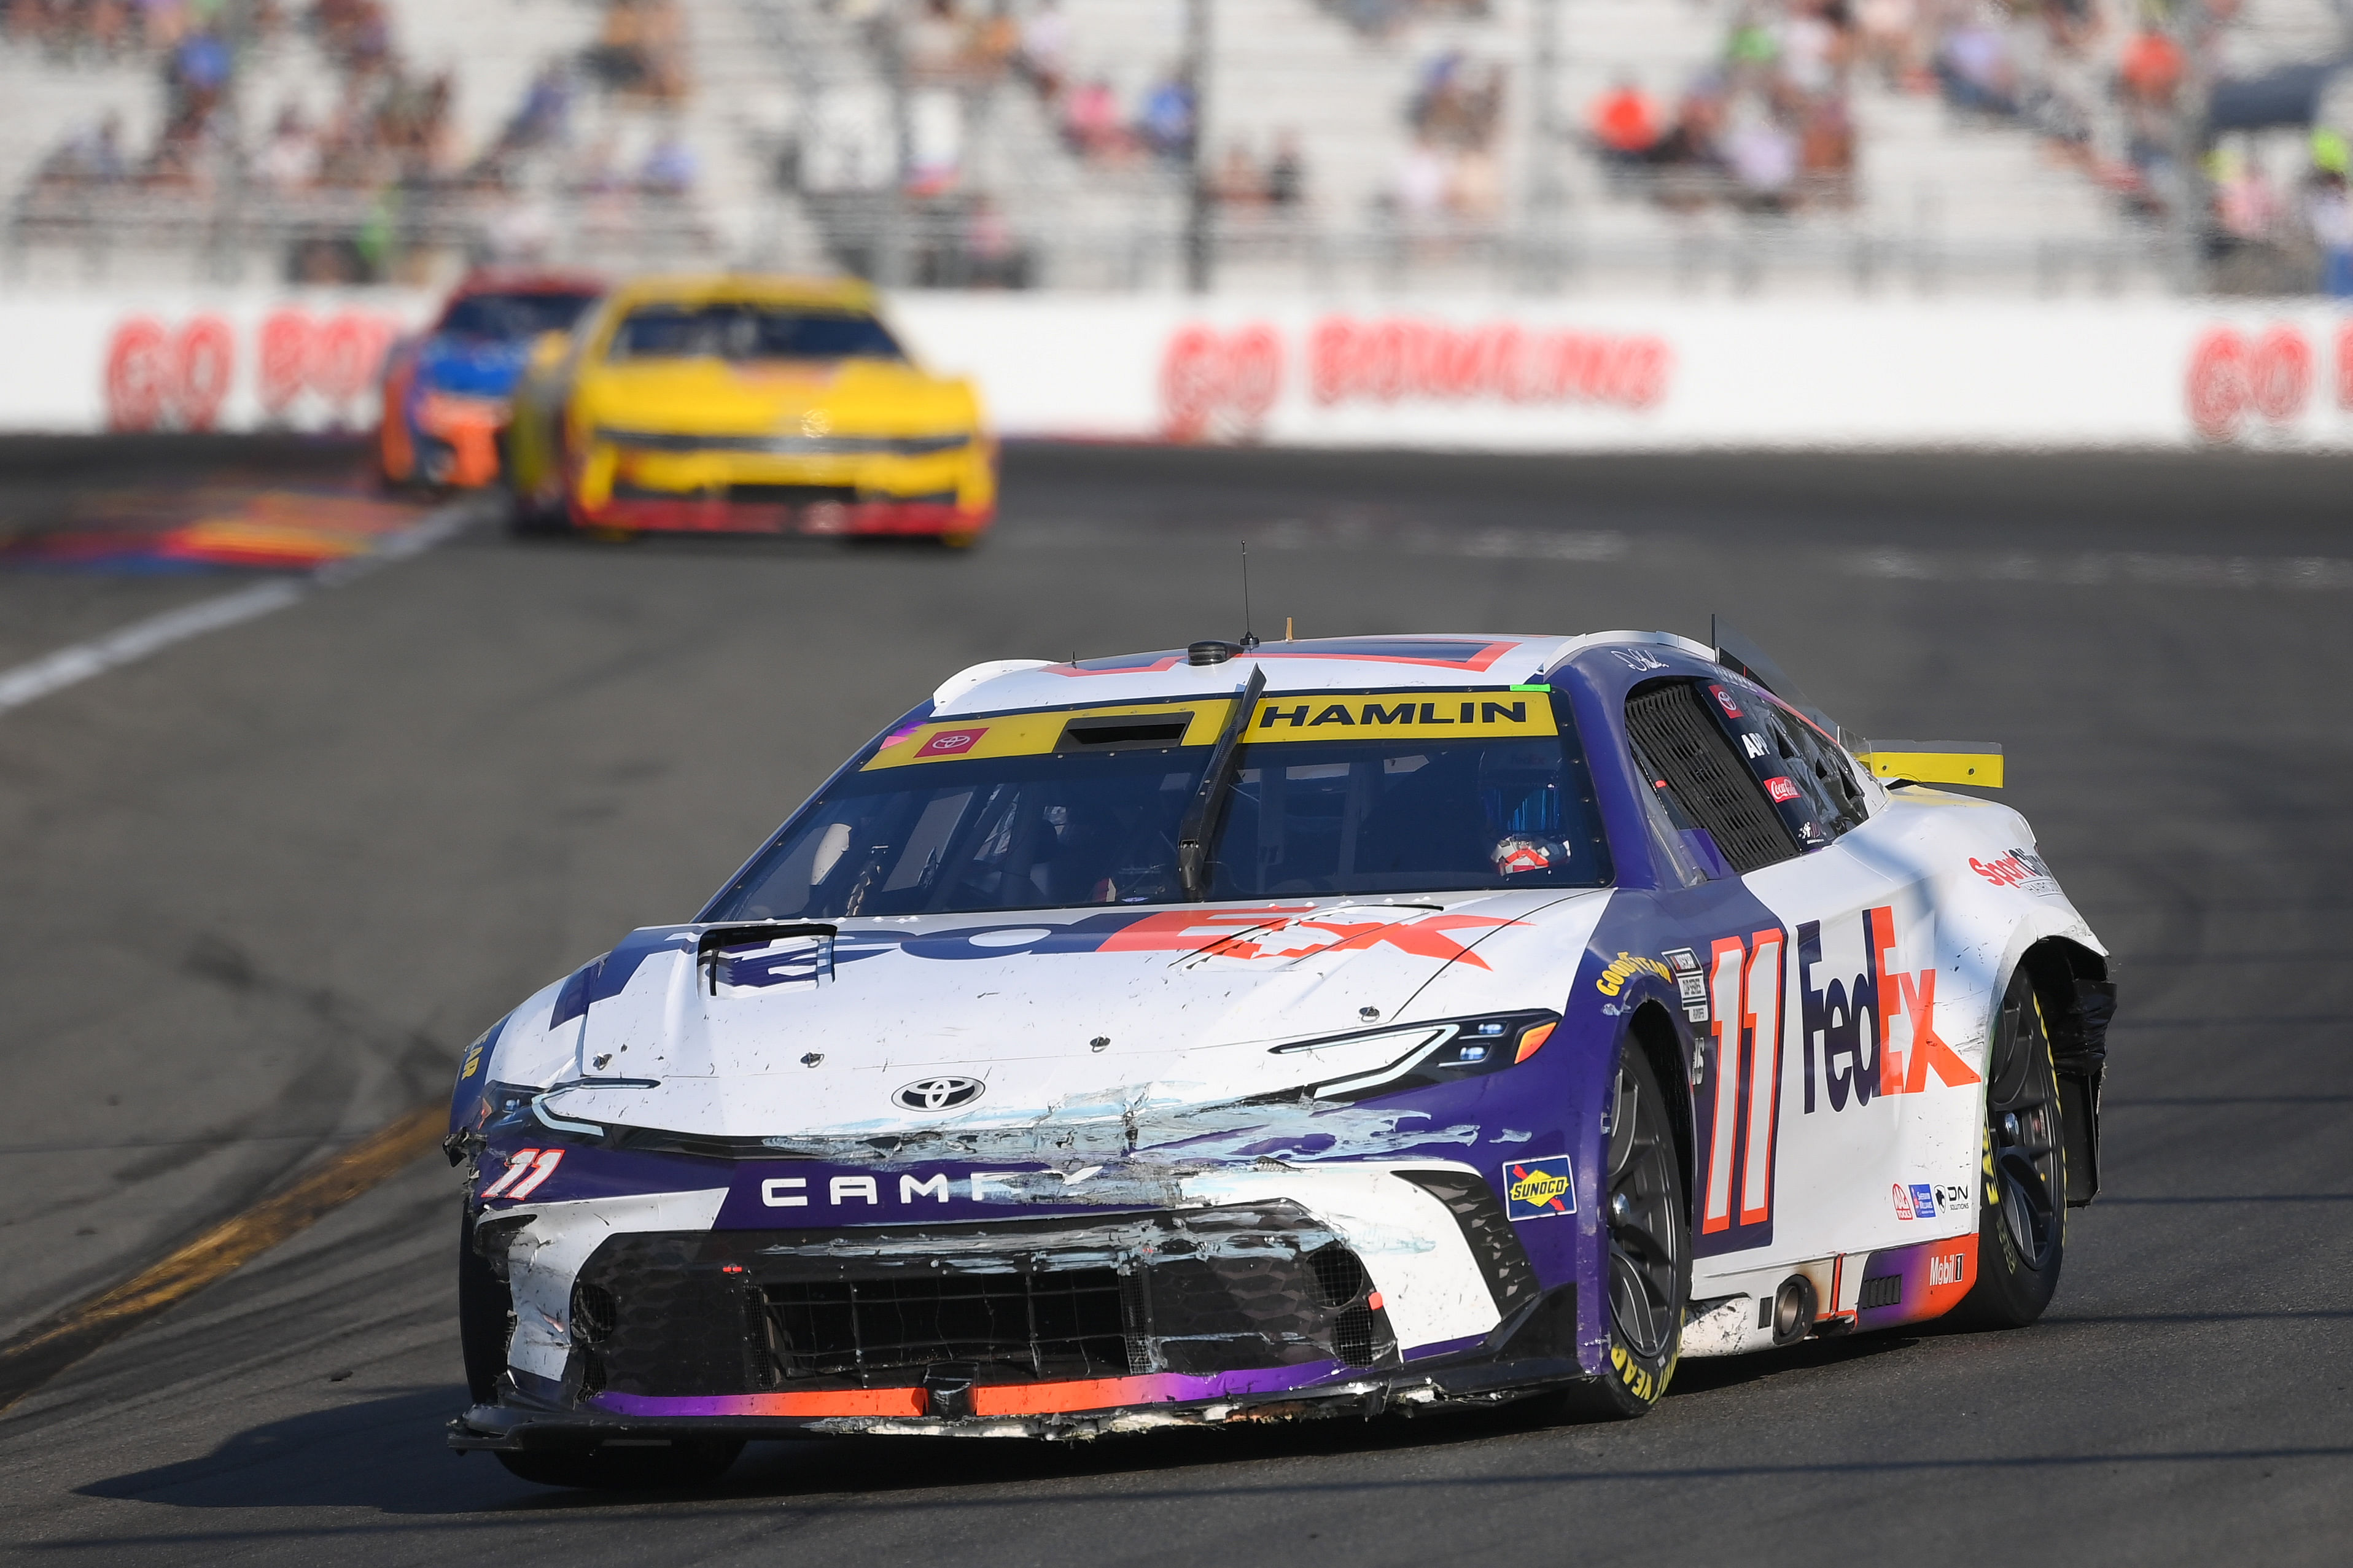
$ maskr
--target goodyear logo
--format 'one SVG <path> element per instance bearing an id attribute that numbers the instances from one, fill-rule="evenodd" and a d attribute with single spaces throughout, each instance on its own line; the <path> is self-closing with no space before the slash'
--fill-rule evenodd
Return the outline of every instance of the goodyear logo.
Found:
<path id="1" fill-rule="evenodd" d="M 1564 1155 L 1511 1162 L 1503 1168 L 1508 1219 L 1518 1220 L 1576 1214 L 1575 1183 L 1569 1156 Z"/>
<path id="2" fill-rule="evenodd" d="M 1673 973 L 1663 962 L 1645 956 L 1632 955 L 1621 950 L 1601 973 L 1597 981 L 1597 987 L 1603 994 L 1614 997 L 1620 994 L 1627 981 L 1638 974 L 1648 973 L 1671 983 L 1674 980 Z"/>

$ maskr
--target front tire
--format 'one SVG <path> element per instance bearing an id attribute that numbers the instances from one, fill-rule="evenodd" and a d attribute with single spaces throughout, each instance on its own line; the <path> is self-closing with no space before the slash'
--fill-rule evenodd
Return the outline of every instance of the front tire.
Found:
<path id="1" fill-rule="evenodd" d="M 664 1447 L 617 1447 L 607 1445 L 592 1448 L 496 1453 L 500 1463 L 515 1477 L 538 1485 L 602 1490 L 659 1490 L 700 1487 L 717 1481 L 736 1460 L 744 1445 L 741 1439 L 681 1438 Z"/>
<path id="2" fill-rule="evenodd" d="M 1985 1124 L 1981 1131 L 1981 1184 L 1978 1280 L 1947 1321 L 1957 1328 L 2009 1329 L 2028 1326 L 2039 1319 L 2055 1293 L 2063 1258 L 2066 1208 L 2065 1153 L 2055 1068 L 2039 1000 L 2022 966 L 2007 991 L 1989 1060 Z"/>
<path id="3" fill-rule="evenodd" d="M 1689 1299 L 1692 1260 L 1687 1201 L 1669 1103 L 1641 1047 L 1630 1041 L 1623 1048 L 1614 1087 L 1599 1203 L 1603 1205 L 1609 1335 L 1609 1365 L 1601 1378 L 1567 1392 L 1567 1414 L 1584 1419 L 1623 1419 L 1644 1415 L 1664 1393 L 1679 1359 L 1681 1329 Z"/>
<path id="4" fill-rule="evenodd" d="M 461 1211 L 460 1247 L 459 1264 L 459 1311 L 461 1351 L 470 1396 L 475 1405 L 493 1403 L 507 1363 L 509 1345 L 514 1324 L 511 1288 L 496 1276 L 470 1242 L 472 1216 Z"/>

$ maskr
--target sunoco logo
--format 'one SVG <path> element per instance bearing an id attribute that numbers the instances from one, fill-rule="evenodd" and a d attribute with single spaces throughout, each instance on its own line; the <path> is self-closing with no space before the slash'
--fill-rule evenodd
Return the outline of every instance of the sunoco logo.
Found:
<path id="1" fill-rule="evenodd" d="M 1504 1167 L 1507 1215 L 1512 1220 L 1575 1214 L 1575 1188 L 1569 1156 L 1563 1155 L 1511 1163 Z"/>
<path id="2" fill-rule="evenodd" d="M 982 1096 L 986 1085 L 980 1080 L 967 1077 L 942 1076 L 919 1080 L 899 1088 L 892 1096 L 892 1101 L 902 1109 L 918 1111 L 934 1112 L 955 1109 L 971 1103 Z"/>

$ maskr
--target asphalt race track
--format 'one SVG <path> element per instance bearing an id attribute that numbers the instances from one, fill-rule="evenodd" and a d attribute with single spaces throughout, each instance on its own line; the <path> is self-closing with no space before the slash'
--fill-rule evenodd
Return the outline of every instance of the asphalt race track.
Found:
<path id="1" fill-rule="evenodd" d="M 1009 453 L 1005 523 L 980 551 L 516 541 L 494 527 L 0 714 L 0 1336 L 121 1278 L 445 1086 L 457 1051 L 491 1017 L 634 926 L 687 915 L 843 753 L 952 671 L 976 659 L 1160 647 L 1241 631 L 1240 541 L 1260 635 L 1661 626 L 1699 634 L 1725 614 L 1857 731 L 1999 741 L 2044 854 L 2120 958 L 2102 1201 L 2073 1215 L 2065 1281 L 2042 1325 L 2012 1334 L 1878 1336 L 1684 1368 L 1657 1411 L 1630 1425 L 1553 1426 L 1531 1412 L 1040 1446 L 894 1439 L 755 1446 L 714 1492 L 617 1500 L 539 1489 L 441 1447 L 440 1423 L 463 1403 L 454 1326 L 455 1174 L 432 1157 L 50 1381 L 0 1417 L 0 1544 L 19 1563 L 2345 1563 L 2353 1525 L 2353 464 L 2295 458 L 1528 460 L 1032 448 Z M 37 526 L 79 488 L 195 483 L 225 467 L 349 465 L 346 450 L 0 447 L 0 527 Z M 237 578 L 0 572 L 0 668 L 237 585 Z"/>

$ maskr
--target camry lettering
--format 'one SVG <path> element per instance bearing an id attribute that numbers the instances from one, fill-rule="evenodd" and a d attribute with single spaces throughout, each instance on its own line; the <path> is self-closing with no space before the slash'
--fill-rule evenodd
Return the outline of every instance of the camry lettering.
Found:
<path id="1" fill-rule="evenodd" d="M 829 1181 L 829 1203 L 838 1206 L 848 1198 L 857 1198 L 871 1205 L 879 1205 L 881 1200 L 873 1176 L 835 1176 Z"/>
<path id="2" fill-rule="evenodd" d="M 920 1194 L 934 1195 L 939 1203 L 945 1204 L 950 1200 L 950 1179 L 943 1173 L 936 1173 L 921 1184 L 911 1174 L 900 1178 L 900 1201 L 903 1204 L 913 1204 Z"/>
<path id="3" fill-rule="evenodd" d="M 761 1195 L 764 1205 L 781 1207 L 807 1207 L 809 1200 L 803 1190 L 808 1185 L 805 1178 L 774 1178 L 762 1182 Z"/>

